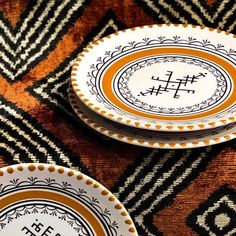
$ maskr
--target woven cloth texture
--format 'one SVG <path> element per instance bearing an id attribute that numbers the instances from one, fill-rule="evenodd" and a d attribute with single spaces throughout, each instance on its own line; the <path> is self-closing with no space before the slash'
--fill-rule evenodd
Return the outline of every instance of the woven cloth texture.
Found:
<path id="1" fill-rule="evenodd" d="M 136 26 L 157 23 L 185 23 L 208 26 L 236 33 L 236 0 L 215 1 L 211 0 L 132 0 L 33 0 L 0 0 L 0 163 L 0 167 L 23 162 L 37 162 L 57 164 L 79 170 L 97 180 L 112 191 L 128 210 L 141 236 L 156 235 L 184 236 L 193 235 L 236 235 L 236 146 L 234 140 L 217 145 L 202 148 L 181 150 L 156 150 L 130 145 L 107 138 L 86 127 L 73 112 L 67 98 L 67 90 L 72 63 L 87 44 L 109 34 L 119 30 Z"/>

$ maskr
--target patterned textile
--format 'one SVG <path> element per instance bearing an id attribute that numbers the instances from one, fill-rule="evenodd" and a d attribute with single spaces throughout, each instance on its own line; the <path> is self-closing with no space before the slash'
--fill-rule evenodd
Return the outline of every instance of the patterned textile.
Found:
<path id="1" fill-rule="evenodd" d="M 137 227 L 139 235 L 185 235 L 236 235 L 236 146 L 234 140 L 219 145 L 189 150 L 154 150 L 130 145 L 115 141 L 100 135 L 85 126 L 74 114 L 68 102 L 67 90 L 71 66 L 78 55 L 88 43 L 120 29 L 154 23 L 188 23 L 213 27 L 236 33 L 236 4 L 235 0 L 135 0 L 49 0 L 17 0 L 13 1 L 3 0 L 0 3 L 0 155 L 0 167 L 21 162 L 44 162 L 57 164 L 78 169 L 99 181 L 113 192 L 125 206 L 131 215 Z"/>

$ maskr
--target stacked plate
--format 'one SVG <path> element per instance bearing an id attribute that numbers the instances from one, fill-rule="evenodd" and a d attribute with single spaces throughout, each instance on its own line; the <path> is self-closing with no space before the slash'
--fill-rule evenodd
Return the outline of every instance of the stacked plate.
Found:
<path id="1" fill-rule="evenodd" d="M 215 144 L 235 138 L 236 134 L 235 116 L 236 112 L 236 51 L 235 47 L 236 37 L 232 34 L 218 30 L 201 26 L 185 25 L 173 25 L 153 25 L 133 28 L 115 33 L 88 45 L 76 60 L 71 73 L 71 84 L 69 90 L 69 98 L 72 106 L 79 118 L 92 128 L 101 133 L 115 139 L 132 144 L 155 148 L 192 148 Z"/>

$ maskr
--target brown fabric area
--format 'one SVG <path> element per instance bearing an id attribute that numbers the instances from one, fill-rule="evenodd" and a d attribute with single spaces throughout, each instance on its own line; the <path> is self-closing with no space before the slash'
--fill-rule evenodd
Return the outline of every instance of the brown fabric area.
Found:
<path id="1" fill-rule="evenodd" d="M 7 162 L 6 164 L 5 162 L 6 161 L 4 161 L 2 156 L 0 156 L 0 166 L 3 167 L 8 166 Z"/>
<path id="2" fill-rule="evenodd" d="M 175 197 L 174 202 L 154 216 L 154 224 L 166 235 L 184 235 L 188 236 L 197 234 L 190 229 L 186 224 L 186 219 L 194 209 L 195 209 L 208 198 L 210 194 L 226 183 L 228 183 L 231 188 L 236 189 L 236 152 L 228 148 L 227 148 L 218 155 L 210 164 L 205 171 L 200 174 L 189 186 Z"/>
<path id="3" fill-rule="evenodd" d="M 67 121 L 45 107 L 45 108 L 40 111 L 36 109 L 37 113 L 30 111 L 31 114 L 41 123 L 65 144 L 76 154 L 78 155 L 85 166 L 91 171 L 92 175 L 97 177 L 102 183 L 108 187 L 112 187 L 115 181 L 119 180 L 120 175 L 122 175 L 127 166 L 131 164 L 135 161 L 137 156 L 141 153 L 142 149 L 141 147 L 131 146 L 127 144 L 117 142 L 113 145 L 109 147 L 104 143 L 100 140 L 88 135 L 88 131 L 85 129 L 81 129 L 81 127 L 76 128 L 73 124 L 69 124 Z M 45 113 L 47 115 L 45 118 Z"/>
<path id="4" fill-rule="evenodd" d="M 210 6 L 211 6 L 217 1 L 215 0 L 206 0 L 206 3 Z"/>
<path id="5" fill-rule="evenodd" d="M 0 10 L 8 20 L 9 20 L 13 27 L 15 27 L 18 21 L 20 16 L 27 6 L 30 1 L 31 0 L 18 0 L 14 1 L 2 0 L 0 2 Z"/>

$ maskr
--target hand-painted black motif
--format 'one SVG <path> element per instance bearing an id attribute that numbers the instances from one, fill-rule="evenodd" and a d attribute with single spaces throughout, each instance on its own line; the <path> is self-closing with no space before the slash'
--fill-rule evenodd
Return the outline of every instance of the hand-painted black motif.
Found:
<path id="1" fill-rule="evenodd" d="M 176 78 L 175 80 L 173 77 L 173 71 L 167 71 L 167 73 L 165 74 L 167 77 L 167 79 L 160 79 L 160 77 L 156 77 L 152 76 L 151 79 L 157 81 L 161 82 L 158 87 L 154 86 L 150 88 L 146 89 L 146 91 L 144 92 L 140 92 L 139 96 L 155 95 L 156 96 L 163 93 L 164 92 L 175 91 L 173 98 L 178 98 L 181 96 L 178 94 L 181 90 L 182 91 L 189 93 L 194 93 L 195 91 L 196 90 L 184 88 L 189 84 L 192 84 L 198 81 L 201 77 L 204 77 L 208 74 L 206 73 L 201 73 L 201 72 L 197 75 L 191 75 L 193 76 L 187 75 L 182 77 L 184 78 L 180 79 Z"/>
<path id="2" fill-rule="evenodd" d="M 38 223 L 37 220 L 38 222 L 37 218 L 36 220 L 37 223 L 33 223 L 30 228 L 30 229 L 27 227 L 26 226 L 21 229 L 25 234 L 25 235 L 32 236 L 51 236 L 49 235 L 57 236 L 61 236 L 61 234 L 57 233 L 55 235 L 54 230 L 54 228 L 50 226 L 46 227 L 41 223 Z"/>

